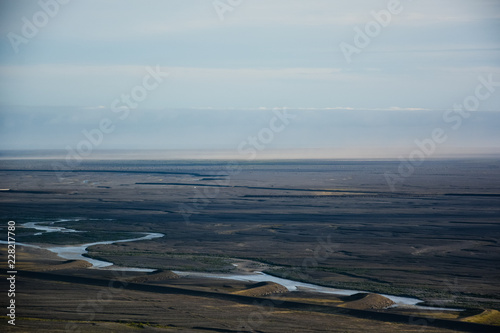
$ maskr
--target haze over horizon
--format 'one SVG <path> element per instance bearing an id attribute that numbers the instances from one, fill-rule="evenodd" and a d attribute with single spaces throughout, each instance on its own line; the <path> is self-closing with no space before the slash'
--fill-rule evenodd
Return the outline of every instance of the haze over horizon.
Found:
<path id="1" fill-rule="evenodd" d="M 213 6 L 216 1 L 96 1 L 9 1 L 1 3 L 0 41 L 0 149 L 77 149 L 82 140 L 92 141 L 92 150 L 127 149 L 193 150 L 247 152 L 251 147 L 258 153 L 311 149 L 326 152 L 326 157 L 357 149 L 361 156 L 377 148 L 375 154 L 412 152 L 417 142 L 431 138 L 438 128 L 447 139 L 437 145 L 436 153 L 472 152 L 479 147 L 486 152 L 499 153 L 500 142 L 500 2 L 491 0 L 399 1 L 397 6 L 390 6 L 388 1 L 264 0 L 243 1 L 220 7 Z"/>

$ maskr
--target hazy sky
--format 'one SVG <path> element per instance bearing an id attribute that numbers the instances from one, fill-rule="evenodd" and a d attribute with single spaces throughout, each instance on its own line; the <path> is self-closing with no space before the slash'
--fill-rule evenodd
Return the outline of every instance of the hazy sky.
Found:
<path id="1" fill-rule="evenodd" d="M 116 127 L 97 148 L 155 148 L 230 149 L 268 125 L 274 113 L 254 110 L 288 107 L 297 117 L 269 143 L 269 147 L 404 146 L 411 147 L 414 140 L 428 136 L 437 126 L 450 128 L 449 146 L 500 146 L 500 116 L 500 86 L 481 87 L 482 97 L 472 116 L 463 119 L 463 124 L 443 121 L 443 112 L 476 93 L 476 87 L 484 81 L 500 82 L 500 0 L 421 0 L 417 1 L 303 0 L 50 0 L 34 1 L 2 0 L 0 7 L 0 130 L 0 148 L 64 148 L 82 140 L 81 130 L 92 130 L 106 116 Z M 134 108 L 123 120 L 117 111 L 133 104 Z M 128 102 L 124 102 L 123 95 L 137 96 Z M 379 13 L 377 24 L 373 12 Z"/>

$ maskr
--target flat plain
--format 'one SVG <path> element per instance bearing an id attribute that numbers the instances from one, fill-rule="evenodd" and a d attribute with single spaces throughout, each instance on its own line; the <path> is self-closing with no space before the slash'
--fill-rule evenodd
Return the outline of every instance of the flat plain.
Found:
<path id="1" fill-rule="evenodd" d="M 37 230 L 18 227 L 17 242 L 46 246 L 50 244 L 82 244 L 96 241 L 129 238 L 145 232 L 164 233 L 164 237 L 146 241 L 90 246 L 88 255 L 122 266 L 152 268 L 163 271 L 236 272 L 264 271 L 269 274 L 331 287 L 420 298 L 428 305 L 465 309 L 461 312 L 418 311 L 405 309 L 377 309 L 378 313 L 408 316 L 408 321 L 371 318 L 355 312 L 331 312 L 314 308 L 288 306 L 267 308 L 232 298 L 204 297 L 200 294 L 151 292 L 126 287 L 92 312 L 78 311 L 90 296 L 101 294 L 104 287 L 89 280 L 84 290 L 79 283 L 26 274 L 19 284 L 18 332 L 38 327 L 40 331 L 145 331 L 228 332 L 248 331 L 267 332 L 392 332 L 446 332 L 454 330 L 435 326 L 438 319 L 497 324 L 500 307 L 500 244 L 500 159 L 431 160 L 418 167 L 392 190 L 387 183 L 385 173 L 398 173 L 399 161 L 175 161 L 87 160 L 62 173 L 54 172 L 54 160 L 22 160 L 0 161 L 2 232 L 6 234 L 6 222 L 14 219 L 16 223 L 67 220 L 56 225 L 85 232 L 79 233 L 44 233 L 36 236 Z M 20 268 L 28 272 L 53 271 L 70 278 L 110 279 L 110 271 L 87 269 L 82 263 L 70 263 L 46 251 L 18 247 Z M 166 277 L 162 279 L 136 280 L 155 288 L 169 287 L 224 294 L 252 295 L 247 291 L 260 286 L 234 281 Z M 350 300 L 300 291 L 279 294 L 280 300 L 336 307 Z M 126 272 L 118 280 L 128 282 L 148 275 L 140 272 Z"/>

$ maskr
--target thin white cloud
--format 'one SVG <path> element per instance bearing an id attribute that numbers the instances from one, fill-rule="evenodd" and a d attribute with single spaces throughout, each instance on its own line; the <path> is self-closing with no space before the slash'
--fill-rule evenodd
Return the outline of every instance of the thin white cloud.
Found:
<path id="1" fill-rule="evenodd" d="M 442 73 L 457 74 L 475 74 L 477 75 L 486 73 L 500 75 L 500 66 L 483 66 L 459 67 L 443 66 L 437 67 L 433 67 L 429 66 L 423 67 L 423 66 L 418 68 L 418 70 L 430 72 Z"/>
<path id="2" fill-rule="evenodd" d="M 217 80 L 232 79 L 244 80 L 251 79 L 297 79 L 302 80 L 331 79 L 343 71 L 339 68 L 283 68 L 279 69 L 273 68 L 243 68 L 237 69 L 215 68 L 201 68 L 179 67 L 174 67 L 167 70 L 173 74 L 171 76 L 182 80 L 199 79 Z"/>
<path id="3" fill-rule="evenodd" d="M 141 1 L 87 0 L 80 2 L 73 2 L 62 7 L 56 19 L 52 20 L 47 28 L 51 33 L 51 38 L 88 41 L 93 40 L 121 40 L 136 39 L 198 31 L 202 32 L 239 26 L 260 28 L 264 26 L 288 27 L 293 26 L 323 26 L 327 27 L 364 25 L 373 18 L 370 13 L 387 9 L 387 0 L 271 0 L 259 0 L 245 1 L 224 15 L 224 21 L 220 21 L 212 1 L 195 0 L 185 1 L 169 1 L 157 0 Z M 402 13 L 393 16 L 392 23 L 397 26 L 432 25 L 442 25 L 446 23 L 460 23 L 496 19 L 500 18 L 498 3 L 482 0 L 442 0 L 438 2 L 434 0 L 407 1 L 401 0 Z M 21 16 L 17 19 L 10 19 L 21 27 Z M 26 17 L 32 17 L 32 12 L 25 12 Z M 8 28 L 15 30 L 16 25 Z"/>
<path id="4" fill-rule="evenodd" d="M 61 78 L 70 79 L 87 78 L 104 79 L 115 78 L 117 82 L 122 78 L 142 77 L 146 72 L 145 70 L 146 66 L 141 66 L 131 65 L 127 66 L 119 65 L 77 65 L 51 64 L 46 65 L 6 66 L 0 66 L 0 73 L 4 78 L 28 80 L 34 78 L 42 79 L 43 78 Z M 171 73 L 172 77 L 182 80 L 203 79 L 264 79 L 331 79 L 343 71 L 339 68 L 242 68 L 238 69 L 218 68 L 174 67 L 159 67 L 161 71 Z"/>

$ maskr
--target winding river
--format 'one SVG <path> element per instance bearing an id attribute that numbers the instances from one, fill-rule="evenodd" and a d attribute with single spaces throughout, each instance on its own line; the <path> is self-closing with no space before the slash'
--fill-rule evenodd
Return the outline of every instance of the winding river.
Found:
<path id="1" fill-rule="evenodd" d="M 197 277 L 255 282 L 263 282 L 265 281 L 274 282 L 284 286 L 290 291 L 305 291 L 330 294 L 350 296 L 358 293 L 366 293 L 366 291 L 353 290 L 332 288 L 280 278 L 257 271 L 250 274 L 222 274 L 198 272 L 194 272 L 172 271 L 178 275 L 185 277 Z M 88 262 L 93 265 L 91 268 L 96 269 L 107 269 L 127 271 L 150 272 L 154 272 L 156 269 L 150 269 L 114 266 L 113 263 L 82 256 L 87 253 L 87 248 L 91 246 L 147 240 L 163 237 L 166 235 L 159 233 L 146 233 L 142 237 L 110 241 L 106 241 L 96 242 L 78 245 L 58 246 L 42 246 L 20 243 L 15 243 L 18 245 L 39 248 L 48 250 L 58 255 L 59 257 L 70 260 L 83 260 Z M 83 232 L 72 229 L 56 226 L 54 224 L 60 222 L 79 221 L 79 219 L 60 219 L 60 220 L 49 222 L 35 222 L 23 223 L 23 227 L 35 229 L 41 231 L 35 235 L 39 235 L 45 232 Z M 392 295 L 380 294 L 394 301 L 396 307 L 407 307 L 425 310 L 460 311 L 459 309 L 420 306 L 416 304 L 424 302 L 417 298 L 394 296 Z M 0 241 L 0 244 L 6 244 L 6 241 Z"/>
<path id="2" fill-rule="evenodd" d="M 91 268 L 96 269 L 106 269 L 126 271 L 151 272 L 155 272 L 155 269 L 150 269 L 127 267 L 119 267 L 110 262 L 95 259 L 84 256 L 87 252 L 87 248 L 96 245 L 102 245 L 147 240 L 163 237 L 165 234 L 157 233 L 145 233 L 145 235 L 141 237 L 126 239 L 111 241 L 104 241 L 89 243 L 78 245 L 52 246 L 41 246 L 16 242 L 16 245 L 26 246 L 48 250 L 58 255 L 59 257 L 70 260 L 83 260 L 88 262 L 93 265 Z M 60 220 L 49 222 L 34 222 L 24 223 L 22 226 L 26 228 L 31 228 L 42 232 L 34 234 L 36 235 L 40 235 L 44 232 L 61 232 L 65 233 L 72 232 L 83 232 L 78 230 L 63 228 L 65 227 L 54 226 L 55 223 L 61 222 L 80 221 L 79 219 L 58 219 Z M 4 241 L 0 241 L 3 245 L 7 243 Z"/>

